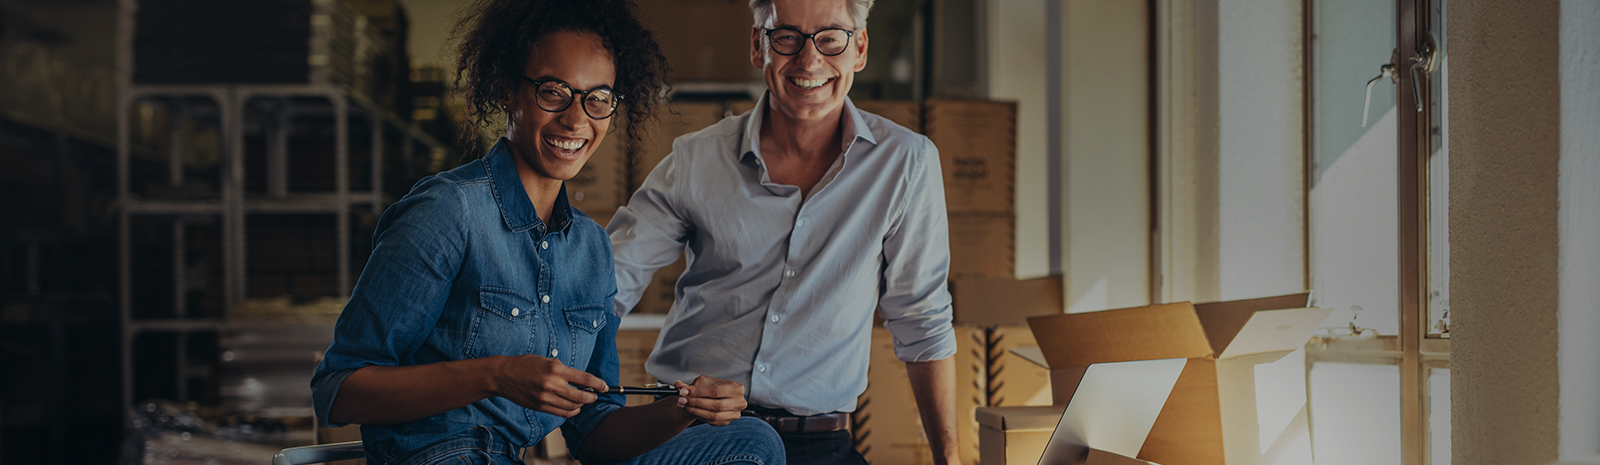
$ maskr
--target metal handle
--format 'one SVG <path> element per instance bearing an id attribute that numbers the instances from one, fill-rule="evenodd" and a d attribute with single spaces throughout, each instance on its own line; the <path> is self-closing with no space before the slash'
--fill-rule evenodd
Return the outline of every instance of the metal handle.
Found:
<path id="1" fill-rule="evenodd" d="M 1387 63 L 1380 66 L 1380 74 L 1367 82 L 1366 86 L 1361 127 L 1365 128 L 1368 124 L 1368 117 L 1370 109 L 1370 99 L 1373 84 L 1386 77 L 1390 78 L 1393 81 L 1397 80 L 1397 76 L 1394 72 L 1394 63 Z"/>
<path id="2" fill-rule="evenodd" d="M 1424 36 L 1419 44 L 1419 50 L 1409 58 L 1410 64 L 1407 68 L 1410 74 L 1416 111 L 1420 112 L 1424 110 L 1424 103 L 1420 81 L 1423 77 L 1432 73 L 1436 67 L 1438 59 L 1437 46 L 1434 38 L 1430 34 Z M 1366 83 L 1365 96 L 1363 108 L 1362 127 L 1367 127 L 1370 108 L 1370 101 L 1372 86 L 1383 78 L 1388 77 L 1392 83 L 1398 83 L 1398 76 L 1396 72 L 1399 63 L 1398 50 L 1393 50 L 1391 56 L 1390 61 L 1380 66 L 1380 74 Z"/>
<path id="3" fill-rule="evenodd" d="M 1424 106 L 1420 82 L 1421 77 L 1432 73 L 1436 66 L 1437 58 L 1437 50 L 1436 43 L 1432 35 L 1428 34 L 1423 37 L 1424 41 L 1418 44 L 1420 48 L 1417 54 L 1411 57 L 1412 64 L 1410 68 L 1412 89 L 1417 112 L 1423 112 Z"/>

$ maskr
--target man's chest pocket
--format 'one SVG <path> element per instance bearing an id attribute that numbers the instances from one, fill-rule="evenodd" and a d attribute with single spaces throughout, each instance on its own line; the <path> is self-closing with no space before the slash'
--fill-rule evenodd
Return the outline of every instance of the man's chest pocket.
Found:
<path id="1" fill-rule="evenodd" d="M 532 353 L 538 320 L 533 301 L 507 289 L 480 285 L 479 301 L 474 313 L 466 349 L 468 359 L 497 355 L 519 355 Z"/>
<path id="2" fill-rule="evenodd" d="M 598 335 L 607 323 L 607 316 L 606 312 L 610 310 L 607 305 L 597 303 L 567 307 L 563 311 L 571 337 L 572 345 L 572 356 L 570 366 L 582 369 L 588 365 Z"/>

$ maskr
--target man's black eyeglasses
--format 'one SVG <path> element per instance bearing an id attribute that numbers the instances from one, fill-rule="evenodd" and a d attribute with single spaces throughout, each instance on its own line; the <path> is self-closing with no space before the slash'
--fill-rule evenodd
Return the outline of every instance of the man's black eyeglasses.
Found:
<path id="1" fill-rule="evenodd" d="M 818 52 L 825 56 L 836 56 L 842 54 L 846 49 L 855 31 L 841 28 L 827 28 L 812 34 L 806 34 L 792 28 L 765 29 L 764 33 L 769 40 L 773 51 L 781 55 L 790 56 L 798 54 L 809 38 Z"/>
<path id="2" fill-rule="evenodd" d="M 614 114 L 623 96 L 614 94 L 610 87 L 599 87 L 588 90 L 578 90 L 559 80 L 551 79 L 538 80 L 523 76 L 519 77 L 536 87 L 535 99 L 541 109 L 552 113 L 564 111 L 574 102 L 574 95 L 582 96 L 582 107 L 585 113 L 592 118 L 599 120 L 608 118 Z"/>

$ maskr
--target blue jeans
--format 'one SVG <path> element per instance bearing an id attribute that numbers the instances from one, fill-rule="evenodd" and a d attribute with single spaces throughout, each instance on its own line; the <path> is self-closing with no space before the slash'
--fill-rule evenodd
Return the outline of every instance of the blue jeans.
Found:
<path id="1" fill-rule="evenodd" d="M 753 418 L 743 417 L 726 426 L 720 427 L 697 423 L 666 443 L 649 452 L 629 460 L 617 463 L 629 465 L 722 465 L 727 464 L 786 465 L 784 444 L 772 427 L 763 421 Z"/>
<path id="2" fill-rule="evenodd" d="M 776 432 L 767 423 L 751 418 L 742 418 L 725 427 L 700 424 L 691 427 L 657 448 L 640 456 L 618 463 L 631 465 L 785 465 L 784 445 Z M 510 446 L 487 428 L 474 427 L 470 432 L 429 446 L 394 461 L 389 465 L 522 465 L 521 450 Z"/>
<path id="3" fill-rule="evenodd" d="M 786 458 L 789 464 L 798 465 L 828 464 L 833 465 L 868 465 L 865 459 L 854 447 L 850 431 L 833 431 L 814 433 L 793 433 L 781 435 L 786 451 Z"/>

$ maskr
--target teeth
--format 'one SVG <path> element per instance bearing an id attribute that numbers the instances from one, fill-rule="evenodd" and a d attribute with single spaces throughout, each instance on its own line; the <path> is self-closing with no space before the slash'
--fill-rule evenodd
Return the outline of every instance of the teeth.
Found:
<path id="1" fill-rule="evenodd" d="M 827 83 L 829 79 L 813 79 L 791 78 L 791 82 L 800 87 L 808 89 L 819 87 Z"/>
<path id="2" fill-rule="evenodd" d="M 584 146 L 586 141 L 582 140 L 565 141 L 553 139 L 546 139 L 546 142 L 552 145 L 565 150 L 575 150 Z"/>

